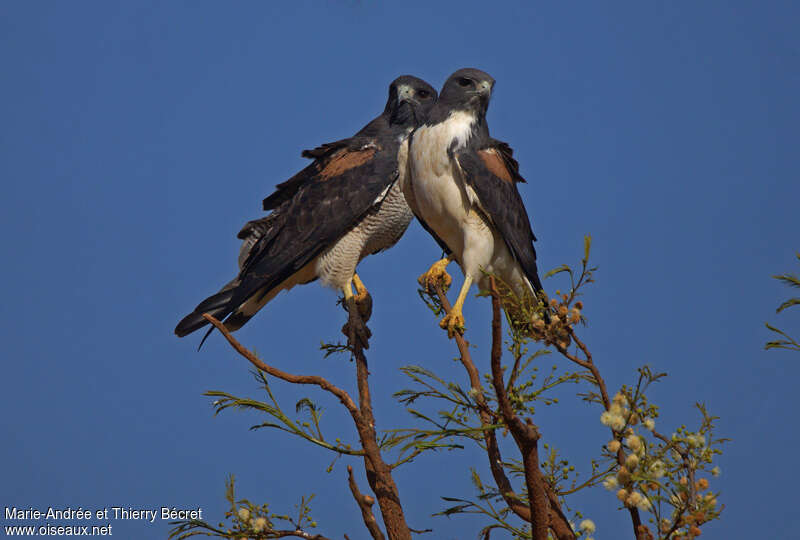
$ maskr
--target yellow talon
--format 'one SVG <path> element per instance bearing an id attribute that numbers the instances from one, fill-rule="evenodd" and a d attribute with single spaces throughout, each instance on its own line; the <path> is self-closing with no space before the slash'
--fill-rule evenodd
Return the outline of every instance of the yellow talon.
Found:
<path id="1" fill-rule="evenodd" d="M 461 310 L 455 308 L 441 320 L 439 324 L 441 328 L 447 330 L 449 339 L 455 337 L 456 333 L 463 335 L 465 328 L 465 321 Z"/>
<path id="2" fill-rule="evenodd" d="M 462 309 L 466 296 L 473 281 L 471 276 L 467 274 L 456 301 L 449 313 L 440 321 L 440 327 L 447 330 L 449 338 L 454 338 L 457 333 L 463 335 L 465 328 L 465 322 Z"/>
<path id="3" fill-rule="evenodd" d="M 432 264 L 430 268 L 418 278 L 419 284 L 426 290 L 432 290 L 437 282 L 441 282 L 446 290 L 452 282 L 452 277 L 447 273 L 446 268 L 452 260 L 452 257 L 446 257 Z"/>
<path id="4" fill-rule="evenodd" d="M 368 321 L 370 319 L 372 311 L 372 300 L 371 296 L 358 275 L 354 274 L 352 279 L 352 283 L 356 291 L 356 294 L 352 296 L 352 300 L 355 304 L 364 322 Z"/>
<path id="5" fill-rule="evenodd" d="M 355 273 L 352 279 L 343 287 L 344 299 L 343 305 L 348 312 L 348 322 L 343 326 L 342 331 L 348 339 L 348 344 L 352 345 L 357 341 L 363 349 L 368 349 L 370 345 L 368 341 L 372 334 L 366 323 L 370 318 L 372 310 L 372 298 L 363 283 Z M 356 288 L 356 293 L 354 296 L 351 286 Z"/>

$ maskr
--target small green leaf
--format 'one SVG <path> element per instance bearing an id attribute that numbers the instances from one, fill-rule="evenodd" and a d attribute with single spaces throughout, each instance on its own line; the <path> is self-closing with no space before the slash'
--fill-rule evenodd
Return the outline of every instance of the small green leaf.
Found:
<path id="1" fill-rule="evenodd" d="M 592 239 L 590 235 L 586 235 L 584 238 L 584 261 L 588 261 L 590 252 L 591 244 Z"/>
<path id="2" fill-rule="evenodd" d="M 316 405 L 308 398 L 303 398 L 296 403 L 296 413 L 298 413 L 307 408 L 309 411 L 316 411 Z"/>
<path id="3" fill-rule="evenodd" d="M 561 265 L 551 270 L 544 274 L 543 279 L 545 279 L 562 272 L 567 272 L 571 273 L 571 271 L 570 267 L 564 264 Z"/>
<path id="4" fill-rule="evenodd" d="M 800 298 L 793 298 L 784 302 L 777 308 L 776 313 L 779 313 L 785 309 L 794 305 L 800 305 Z"/>

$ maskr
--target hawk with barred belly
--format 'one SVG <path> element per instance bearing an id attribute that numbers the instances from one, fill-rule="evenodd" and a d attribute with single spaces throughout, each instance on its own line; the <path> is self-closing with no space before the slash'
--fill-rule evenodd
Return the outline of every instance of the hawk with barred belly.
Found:
<path id="1" fill-rule="evenodd" d="M 391 83 L 385 111 L 352 137 L 304 151 L 302 155 L 315 161 L 292 178 L 278 185 L 276 191 L 263 201 L 263 209 L 273 211 L 264 218 L 247 223 L 237 236 L 244 241 L 240 251 L 238 276 L 215 294 L 207 298 L 177 324 L 175 332 L 181 338 L 208 324 L 202 314 L 207 313 L 223 321 L 228 330 L 237 330 L 281 291 L 319 279 L 324 284 L 342 291 L 347 301 L 354 299 L 352 285 L 360 296 L 366 296 L 366 290 L 355 272 L 357 264 L 365 257 L 393 246 L 406 230 L 413 216 L 405 201 L 398 183 L 398 149 L 413 129 L 422 123 L 436 99 L 436 91 L 426 82 L 411 76 L 402 76 Z"/>

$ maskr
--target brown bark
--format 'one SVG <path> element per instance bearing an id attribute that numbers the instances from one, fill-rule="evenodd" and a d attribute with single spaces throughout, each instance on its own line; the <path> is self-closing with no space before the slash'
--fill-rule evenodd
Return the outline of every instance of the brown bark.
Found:
<path id="1" fill-rule="evenodd" d="M 491 361 L 492 379 L 500 411 L 522 455 L 530 508 L 532 536 L 534 540 L 547 540 L 550 509 L 544 486 L 545 482 L 539 468 L 538 443 L 540 436 L 537 428 L 529 419 L 524 423 L 514 412 L 506 391 L 501 363 L 502 349 L 502 327 L 500 311 L 500 300 L 493 278 L 490 278 L 490 290 L 492 298 L 492 338 Z"/>
<path id="2" fill-rule="evenodd" d="M 387 535 L 390 540 L 411 540 L 411 533 L 405 519 L 403 510 L 399 497 L 399 492 L 391 473 L 391 468 L 383 459 L 378 445 L 368 379 L 369 374 L 367 360 L 363 352 L 366 338 L 359 336 L 368 336 L 369 332 L 354 302 L 348 306 L 349 318 L 348 326 L 351 331 L 346 333 L 349 345 L 355 358 L 357 369 L 357 384 L 359 395 L 359 408 L 361 419 L 356 425 L 365 455 L 364 460 L 367 479 L 380 507 Z"/>
<path id="3" fill-rule="evenodd" d="M 374 540 L 384 540 L 384 536 L 372 511 L 372 506 L 374 503 L 374 499 L 367 495 L 361 493 L 355 481 L 352 467 L 348 465 L 348 481 L 351 492 L 361 511 L 364 522 L 371 535 Z"/>
<path id="4" fill-rule="evenodd" d="M 484 430 L 484 439 L 491 472 L 499 491 L 503 497 L 506 504 L 513 513 L 525 521 L 532 522 L 532 514 L 530 505 L 526 505 L 516 494 L 502 466 L 502 456 L 498 445 L 495 429 Z M 469 345 L 460 334 L 456 334 L 455 339 L 460 355 L 460 360 L 467 373 L 471 388 L 476 391 L 475 398 L 481 421 L 483 426 L 496 423 L 497 416 L 495 412 L 490 409 L 483 396 L 480 373 L 473 362 L 469 349 Z M 548 499 L 543 504 L 550 507 L 545 522 L 558 540 L 575 540 L 575 535 L 560 507 L 557 495 L 543 479 L 541 484 Z M 450 312 L 451 306 L 441 285 L 434 283 L 434 290 L 445 312 Z M 539 470 L 538 460 L 535 469 Z"/>
<path id="5" fill-rule="evenodd" d="M 578 347 L 586 359 L 581 359 L 575 354 L 568 353 L 568 350 L 556 344 L 555 346 L 560 353 L 568 359 L 590 371 L 599 389 L 603 406 L 606 410 L 610 410 L 611 402 L 608 393 L 606 384 L 593 360 L 591 353 L 588 348 L 577 336 L 572 328 L 569 328 L 569 334 L 572 340 Z M 641 518 L 638 509 L 634 507 L 628 507 L 635 539 L 640 540 L 646 540 L 647 536 L 646 532 L 648 528 L 642 527 Z M 624 466 L 625 460 L 625 454 L 621 447 L 616 454 L 617 461 L 620 466 Z"/>
<path id="6" fill-rule="evenodd" d="M 377 441 L 368 380 L 367 360 L 363 352 L 365 337 L 369 334 L 354 302 L 348 306 L 349 318 L 347 327 L 348 344 L 355 358 L 357 369 L 358 407 L 347 392 L 337 387 L 322 377 L 318 376 L 290 374 L 265 363 L 237 341 L 219 320 L 208 314 L 203 314 L 204 318 L 217 328 L 236 351 L 257 368 L 275 377 L 290 383 L 316 385 L 337 397 L 349 412 L 357 430 L 364 453 L 364 461 L 367 478 L 379 504 L 387 534 L 390 540 L 411 540 L 411 534 L 401 506 L 397 487 L 391 475 L 391 468 L 383 461 Z"/>

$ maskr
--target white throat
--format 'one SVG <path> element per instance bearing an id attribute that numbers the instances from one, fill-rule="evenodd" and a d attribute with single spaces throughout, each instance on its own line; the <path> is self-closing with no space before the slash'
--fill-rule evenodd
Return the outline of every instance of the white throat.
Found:
<path id="1" fill-rule="evenodd" d="M 448 148 L 455 142 L 455 150 L 464 148 L 472 135 L 472 130 L 473 126 L 476 122 L 475 114 L 464 111 L 453 111 L 447 119 L 442 124 Z"/>

